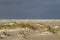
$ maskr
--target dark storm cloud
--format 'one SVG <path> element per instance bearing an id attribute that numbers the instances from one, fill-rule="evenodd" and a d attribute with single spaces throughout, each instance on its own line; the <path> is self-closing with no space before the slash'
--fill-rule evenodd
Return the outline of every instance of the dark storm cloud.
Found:
<path id="1" fill-rule="evenodd" d="M 25 18 L 23 19 L 28 18 L 60 18 L 60 15 L 59 17 L 60 14 L 59 15 L 60 12 L 60 4 L 59 0 L 0 0 L 0 18 Z"/>

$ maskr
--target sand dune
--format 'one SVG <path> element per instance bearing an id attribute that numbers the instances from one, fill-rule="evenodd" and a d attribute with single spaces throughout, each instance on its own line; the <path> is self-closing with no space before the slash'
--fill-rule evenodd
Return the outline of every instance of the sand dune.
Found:
<path id="1" fill-rule="evenodd" d="M 51 33 L 46 33 L 48 34 L 45 33 L 43 34 L 38 31 L 39 30 L 27 32 L 24 30 L 25 31 L 25 35 L 19 33 L 22 31 L 20 30 L 16 30 L 18 29 L 14 30 L 16 29 L 12 30 L 11 30 L 0 32 L 0 40 L 60 40 L 60 35 Z M 7 35 L 3 35 L 5 34 L 2 32 L 6 32 Z M 6 36 L 9 34 L 11 36 Z M 26 38 L 23 37 L 25 36 Z M 1 35 L 1 33 L 2 33 L 2 34 Z M 2 37 L 2 38 L 1 39 L 1 37 Z"/>
<path id="2" fill-rule="evenodd" d="M 47 29 L 48 27 L 46 28 L 46 25 L 50 27 L 51 26 L 51 29 L 54 29 L 55 31 L 54 32 L 56 32 L 57 29 L 60 28 L 60 20 L 12 20 L 12 21 L 11 20 L 0 20 L 0 26 L 1 24 L 4 25 L 6 23 L 6 25 L 8 25 L 7 27 L 9 26 L 10 27 L 8 24 L 8 23 L 12 23 L 14 21 L 18 23 L 24 22 L 24 23 L 32 23 L 30 25 L 33 25 L 33 26 L 31 26 L 33 28 L 31 29 L 30 27 L 17 28 L 18 26 L 13 25 L 14 27 L 16 27 L 16 28 L 10 28 L 10 29 L 6 29 L 2 27 L 6 27 L 6 26 L 1 26 L 1 28 L 3 28 L 3 29 L 0 29 L 0 40 L 60 40 L 60 29 L 58 33 L 53 33 L 53 31 L 50 30 L 50 29 Z M 37 28 L 37 29 L 33 30 L 34 28 Z M 26 26 L 26 24 L 23 25 Z M 43 24 L 43 26 L 41 24 Z M 41 28 L 43 28 L 41 29 Z M 42 29 L 44 29 L 42 30 Z M 8 23 L 7 23 L 8 22 Z M 34 27 L 34 28 L 33 27 Z M 56 30 L 55 29 L 56 29 Z"/>

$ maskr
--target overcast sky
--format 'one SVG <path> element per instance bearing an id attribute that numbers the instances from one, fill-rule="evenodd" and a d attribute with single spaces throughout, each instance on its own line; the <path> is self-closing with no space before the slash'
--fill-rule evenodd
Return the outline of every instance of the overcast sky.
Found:
<path id="1" fill-rule="evenodd" d="M 9 19 L 11 18 L 16 19 L 44 19 L 42 18 L 49 19 L 60 19 L 60 0 L 0 0 L 0 18 L 6 19 L 4 18 Z"/>

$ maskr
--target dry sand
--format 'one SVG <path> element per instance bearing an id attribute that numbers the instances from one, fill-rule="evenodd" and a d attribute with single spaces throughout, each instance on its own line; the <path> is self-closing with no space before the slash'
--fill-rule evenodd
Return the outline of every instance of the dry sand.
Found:
<path id="1" fill-rule="evenodd" d="M 0 30 L 0 40 L 60 40 L 60 34 L 54 34 L 50 32 L 46 33 L 41 33 L 37 30 L 33 31 L 34 30 L 29 31 L 29 32 L 24 29 L 12 29 L 10 30 Z M 21 21 L 26 22 L 30 21 L 31 22 L 38 23 L 38 22 L 42 23 L 46 25 L 59 25 L 60 24 L 60 20 L 19 20 Z M 24 31 L 25 35 L 19 34 L 23 31 Z M 9 33 L 9 36 L 5 35 L 4 34 L 5 31 L 8 35 Z M 18 20 L 14 20 L 17 21 L 18 21 Z M 4 21 L 4 20 L 3 19 L 3 21 Z M 7 20 L 6 19 L 6 21 L 7 21 Z"/>
<path id="2" fill-rule="evenodd" d="M 22 31 L 21 30 L 17 30 L 17 28 L 15 31 L 15 28 L 13 32 L 13 30 L 3 31 L 0 32 L 0 36 L 1 34 L 3 38 L 0 38 L 0 40 L 60 40 L 60 35 L 51 33 L 49 33 L 41 35 L 42 33 L 41 34 L 38 30 L 34 31 L 26 32 L 24 29 L 26 36 L 26 38 L 22 37 L 24 36 L 18 33 Z M 3 32 L 7 32 L 6 33 L 11 35 L 9 36 L 5 36 L 7 35 L 3 36 Z"/>

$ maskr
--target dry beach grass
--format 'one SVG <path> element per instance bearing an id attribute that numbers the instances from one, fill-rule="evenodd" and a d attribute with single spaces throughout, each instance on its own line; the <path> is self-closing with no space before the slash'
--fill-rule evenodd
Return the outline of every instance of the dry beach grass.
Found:
<path id="1" fill-rule="evenodd" d="M 60 40 L 60 20 L 0 20 L 0 40 Z"/>

